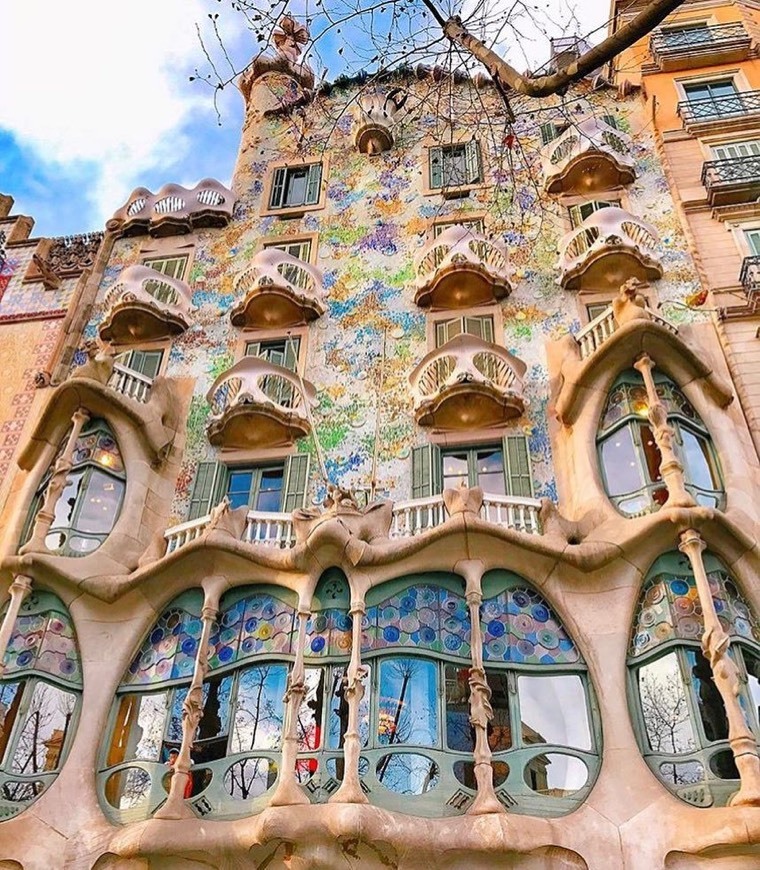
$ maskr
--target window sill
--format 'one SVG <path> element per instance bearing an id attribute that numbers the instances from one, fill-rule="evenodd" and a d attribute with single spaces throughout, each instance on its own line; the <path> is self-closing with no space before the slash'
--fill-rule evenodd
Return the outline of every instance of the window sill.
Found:
<path id="1" fill-rule="evenodd" d="M 262 208 L 260 214 L 262 217 L 269 216 L 292 219 L 301 217 L 308 212 L 324 209 L 325 205 L 324 200 L 320 200 L 320 202 L 315 204 L 272 209 L 268 207 Z"/>
<path id="2" fill-rule="evenodd" d="M 469 197 L 471 191 L 485 189 L 489 186 L 484 181 L 479 183 L 453 188 L 436 188 L 432 189 L 426 186 L 423 190 L 423 196 L 430 196 L 439 195 L 446 199 L 456 199 Z"/>

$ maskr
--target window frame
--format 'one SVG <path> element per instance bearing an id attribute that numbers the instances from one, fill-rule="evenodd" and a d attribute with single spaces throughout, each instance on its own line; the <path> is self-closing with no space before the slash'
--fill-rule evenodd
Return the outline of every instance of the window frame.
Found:
<path id="1" fill-rule="evenodd" d="M 229 495 L 229 488 L 232 476 L 237 473 L 252 473 L 251 487 L 249 488 L 247 510 L 259 513 L 263 512 L 251 505 L 251 501 L 256 501 L 261 495 L 261 483 L 264 472 L 276 469 L 280 469 L 282 473 L 281 480 L 279 509 L 275 511 L 267 511 L 263 513 L 281 513 L 285 496 L 285 488 L 287 472 L 287 463 L 285 459 L 279 462 L 275 461 L 246 464 L 225 465 L 222 472 L 224 476 L 220 484 L 221 498 Z"/>
<path id="2" fill-rule="evenodd" d="M 493 319 L 493 344 L 500 347 L 504 347 L 504 325 L 500 305 L 492 303 L 465 309 L 430 311 L 426 319 L 426 336 L 428 350 L 433 350 L 437 348 L 437 327 L 443 321 L 448 321 L 468 317 L 477 318 L 489 316 Z"/>
<path id="3" fill-rule="evenodd" d="M 460 133 L 453 136 L 449 141 L 443 142 L 429 138 L 422 142 L 422 192 L 424 196 L 441 195 L 445 199 L 449 198 L 453 199 L 468 196 L 470 191 L 487 188 L 488 163 L 486 150 L 481 139 L 466 133 Z M 479 180 L 453 186 L 433 186 L 431 171 L 433 152 L 437 149 L 449 149 L 461 147 L 467 148 L 468 143 L 474 143 L 473 147 L 477 148 L 479 167 Z"/>
<path id="4" fill-rule="evenodd" d="M 260 216 L 297 217 L 307 212 L 325 208 L 326 194 L 329 181 L 330 162 L 328 153 L 324 152 L 321 156 L 302 160 L 279 160 L 269 164 L 264 181 L 262 194 L 260 202 Z M 310 168 L 318 163 L 321 167 L 318 196 L 316 202 L 287 206 L 272 206 L 274 190 L 279 171 L 285 170 L 287 184 L 287 172 Z"/>
<path id="5" fill-rule="evenodd" d="M 173 253 L 171 254 L 142 256 L 141 264 L 167 277 L 177 280 L 185 282 L 187 277 L 190 263 L 190 253 Z M 162 268 L 156 268 L 155 264 L 166 266 L 172 263 L 182 263 L 181 267 L 166 271 Z"/>
<path id="6" fill-rule="evenodd" d="M 308 351 L 308 325 L 301 325 L 292 327 L 266 330 L 258 329 L 239 330 L 234 349 L 234 361 L 238 362 L 246 357 L 246 349 L 249 344 L 257 342 L 265 343 L 279 341 L 287 341 L 289 336 L 298 343 L 297 360 L 297 365 L 294 374 L 304 378 Z"/>

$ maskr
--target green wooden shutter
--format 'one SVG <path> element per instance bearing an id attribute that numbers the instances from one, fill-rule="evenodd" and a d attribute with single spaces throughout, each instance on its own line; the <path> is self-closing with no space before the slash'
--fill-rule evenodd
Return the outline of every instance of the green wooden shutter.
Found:
<path id="1" fill-rule="evenodd" d="M 614 129 L 618 129 L 618 124 L 616 116 L 607 114 L 606 114 L 601 117 L 606 124 Z"/>
<path id="2" fill-rule="evenodd" d="M 308 487 L 310 458 L 309 454 L 304 453 L 291 455 L 286 461 L 284 472 L 284 487 L 282 512 L 291 513 L 295 510 L 305 506 L 307 485 Z"/>
<path id="3" fill-rule="evenodd" d="M 273 177 L 269 207 L 273 209 L 283 207 L 283 203 L 286 185 L 287 167 L 280 167 L 275 170 Z"/>
<path id="4" fill-rule="evenodd" d="M 480 148 L 478 141 L 472 140 L 466 143 L 465 148 L 466 176 L 468 184 L 474 184 L 482 181 L 482 172 Z"/>
<path id="5" fill-rule="evenodd" d="M 557 130 L 556 125 L 552 122 L 548 122 L 540 125 L 540 130 L 543 144 L 545 145 L 554 140 L 557 135 Z"/>
<path id="6" fill-rule="evenodd" d="M 413 448 L 412 457 L 412 495 L 414 499 L 440 494 L 442 488 L 441 477 L 441 463 L 440 450 L 436 445 L 429 444 Z"/>
<path id="7" fill-rule="evenodd" d="M 509 495 L 531 498 L 534 497 L 534 490 L 528 443 L 526 436 L 522 435 L 506 435 L 503 440 L 503 448 L 505 467 L 506 488 Z"/>
<path id="8" fill-rule="evenodd" d="M 322 163 L 316 163 L 309 165 L 308 170 L 306 188 L 306 192 L 304 205 L 318 204 L 320 197 L 320 191 L 322 175 Z"/>
<path id="9" fill-rule="evenodd" d="M 192 520 L 208 515 L 221 496 L 220 490 L 224 480 L 224 466 L 212 461 L 198 463 L 196 475 L 191 496 L 188 519 Z"/>
<path id="10" fill-rule="evenodd" d="M 435 189 L 443 187 L 443 149 L 440 147 L 431 147 L 428 152 L 429 158 L 429 184 L 431 189 Z"/>

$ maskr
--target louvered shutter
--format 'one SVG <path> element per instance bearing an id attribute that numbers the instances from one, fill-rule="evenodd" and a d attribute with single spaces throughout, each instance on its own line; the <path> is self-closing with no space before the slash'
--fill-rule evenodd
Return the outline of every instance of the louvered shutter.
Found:
<path id="1" fill-rule="evenodd" d="M 440 494 L 442 488 L 441 479 L 441 468 L 440 449 L 435 445 L 430 444 L 413 448 L 412 457 L 412 495 L 414 499 Z"/>
<path id="2" fill-rule="evenodd" d="M 310 165 L 308 169 L 305 200 L 303 204 L 307 205 L 318 204 L 320 197 L 320 190 L 322 174 L 322 163 L 316 163 Z"/>
<path id="3" fill-rule="evenodd" d="M 468 184 L 474 184 L 482 181 L 482 173 L 480 147 L 476 140 L 472 140 L 466 143 L 465 148 L 466 176 Z"/>
<path id="4" fill-rule="evenodd" d="M 429 183 L 431 189 L 437 189 L 443 187 L 443 149 L 440 147 L 431 147 L 428 152 L 429 158 Z"/>
<path id="5" fill-rule="evenodd" d="M 503 446 L 507 492 L 510 495 L 530 498 L 534 497 L 534 489 L 527 437 L 522 435 L 506 435 L 503 440 Z"/>
<path id="6" fill-rule="evenodd" d="M 607 114 L 602 116 L 603 120 L 606 124 L 614 129 L 618 129 L 618 124 L 616 116 Z"/>
<path id="7" fill-rule="evenodd" d="M 287 167 L 279 167 L 274 172 L 269 207 L 273 209 L 283 207 L 284 196 L 285 192 L 287 172 Z"/>
<path id="8" fill-rule="evenodd" d="M 199 462 L 191 496 L 188 519 L 193 520 L 208 515 L 221 497 L 221 491 L 225 475 L 225 467 L 216 462 Z"/>
<path id="9" fill-rule="evenodd" d="M 540 130 L 543 144 L 545 145 L 554 140 L 558 134 L 557 126 L 553 122 L 549 122 L 540 125 Z"/>
<path id="10" fill-rule="evenodd" d="M 310 458 L 309 454 L 304 453 L 291 455 L 285 462 L 284 489 L 282 512 L 291 513 L 295 510 L 305 506 L 307 485 L 308 487 Z"/>

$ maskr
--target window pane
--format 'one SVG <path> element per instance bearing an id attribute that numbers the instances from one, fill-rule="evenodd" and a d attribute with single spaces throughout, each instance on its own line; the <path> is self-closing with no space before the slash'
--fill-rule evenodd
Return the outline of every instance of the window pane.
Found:
<path id="1" fill-rule="evenodd" d="M 253 483 L 253 470 L 247 470 L 243 471 L 230 471 L 227 488 L 227 496 L 229 500 L 231 510 L 243 506 L 248 506 L 251 490 Z"/>
<path id="2" fill-rule="evenodd" d="M 438 690 L 437 667 L 433 662 L 414 658 L 392 658 L 383 660 L 380 665 L 379 686 L 378 740 L 380 745 L 401 744 L 410 744 L 422 746 L 432 746 L 438 742 Z"/>
<path id="3" fill-rule="evenodd" d="M 639 426 L 639 436 L 647 468 L 648 478 L 650 482 L 658 482 L 661 480 L 660 469 L 662 458 L 659 448 L 656 443 L 651 429 L 647 424 L 641 423 Z"/>
<path id="4" fill-rule="evenodd" d="M 467 183 L 466 160 L 466 150 L 464 145 L 448 147 L 442 150 L 443 168 L 443 186 L 460 186 Z"/>
<path id="5" fill-rule="evenodd" d="M 304 204 L 306 196 L 307 169 L 289 169 L 287 172 L 286 181 L 285 206 L 294 206 Z"/>
<path id="6" fill-rule="evenodd" d="M 325 678 L 325 668 L 306 668 L 305 673 L 305 679 L 306 693 L 298 714 L 297 727 L 298 747 L 300 752 L 320 748 L 322 744 L 322 728 L 324 708 Z"/>
<path id="7" fill-rule="evenodd" d="M 343 679 L 346 673 L 346 668 L 334 666 L 332 674 L 328 732 L 328 748 L 333 749 L 343 748 L 344 742 L 344 736 L 348 726 L 348 706 Z M 369 738 L 369 706 L 371 679 L 370 665 L 365 665 L 367 673 L 364 679 L 365 691 L 359 706 L 359 731 L 361 746 L 367 746 Z M 342 780 L 342 759 L 337 761 L 340 772 L 340 777 Z"/>
<path id="8" fill-rule="evenodd" d="M 492 693 L 491 698 L 491 703 L 493 711 L 493 718 L 489 724 L 488 731 L 488 741 L 490 749 L 494 752 L 506 750 L 512 745 L 511 732 L 511 724 L 509 710 L 509 698 L 508 677 L 507 673 L 502 671 L 486 670 L 486 678 Z"/>
<path id="9" fill-rule="evenodd" d="M 575 757 L 558 753 L 551 753 L 543 755 L 535 756 L 526 766 L 524 770 L 524 779 L 527 785 L 534 791 L 549 797 L 562 797 L 569 796 L 583 787 L 588 779 L 588 771 L 583 761 Z"/>
<path id="10" fill-rule="evenodd" d="M 449 749 L 465 752 L 471 752 L 474 748 L 474 732 L 469 720 L 470 713 L 469 696 L 469 668 L 452 665 L 446 665 L 445 671 L 446 711 L 446 742 Z"/>
<path id="11" fill-rule="evenodd" d="M 460 453 L 451 453 L 443 455 L 443 484 L 444 488 L 457 488 L 461 485 L 469 485 L 468 464 L 468 456 L 466 452 Z"/>
<path id="12" fill-rule="evenodd" d="M 11 766 L 14 773 L 33 773 L 41 771 L 51 771 L 58 768 L 63 747 L 70 722 L 76 706 L 76 696 L 49 684 L 40 682 L 35 685 L 33 693 L 16 746 Z"/>
<path id="13" fill-rule="evenodd" d="M 282 466 L 266 469 L 261 472 L 261 480 L 258 494 L 253 509 L 260 511 L 271 512 L 280 512 L 284 470 Z"/>
<path id="14" fill-rule="evenodd" d="M 3 759 L 17 715 L 23 691 L 21 683 L 0 683 L 0 764 Z"/>
<path id="15" fill-rule="evenodd" d="M 670 653 L 641 667 L 637 674 L 638 689 L 643 717 L 649 745 L 653 751 L 665 754 L 674 754 L 687 752 L 696 749 L 695 735 L 676 653 Z"/>
<path id="16" fill-rule="evenodd" d="M 704 489 L 717 490 L 721 488 L 720 482 L 707 439 L 690 431 L 686 427 L 681 427 L 682 446 L 685 469 L 686 482 Z"/>
<path id="17" fill-rule="evenodd" d="M 54 508 L 54 518 L 50 528 L 69 528 L 82 483 L 84 471 L 76 471 L 68 476 L 63 490 Z"/>
<path id="18" fill-rule="evenodd" d="M 710 741 L 728 739 L 728 724 L 722 698 L 713 679 L 712 671 L 709 662 L 699 650 L 687 650 L 686 657 L 691 673 L 692 686 L 706 738 Z"/>
<path id="19" fill-rule="evenodd" d="M 601 445 L 601 458 L 607 484 L 607 490 L 610 496 L 618 496 L 641 488 L 644 484 L 635 446 L 633 442 L 630 426 L 625 426 L 606 438 Z"/>
<path id="20" fill-rule="evenodd" d="M 225 756 L 230 722 L 230 705 L 233 676 L 211 677 L 203 685 L 203 698 L 204 710 L 193 745 L 192 758 L 195 763 L 208 762 Z"/>
<path id="21" fill-rule="evenodd" d="M 230 752 L 234 753 L 248 751 L 255 749 L 275 749 L 279 747 L 284 719 L 284 706 L 283 699 L 286 688 L 288 667 L 283 664 L 268 664 L 248 668 L 239 674 L 234 720 Z"/>
<path id="22" fill-rule="evenodd" d="M 506 494 L 503 453 L 501 449 L 478 451 L 476 455 L 478 485 L 487 493 L 496 494 Z"/>
<path id="23" fill-rule="evenodd" d="M 124 486 L 124 482 L 97 470 L 93 470 L 82 498 L 82 503 L 75 527 L 78 531 L 96 534 L 103 534 L 109 532 L 113 527 L 119 512 Z"/>
<path id="24" fill-rule="evenodd" d="M 161 750 L 168 710 L 168 692 L 163 692 L 158 694 L 142 695 L 126 695 L 121 697 L 116 717 L 116 721 L 108 755 L 108 765 L 116 764 L 126 760 L 138 759 L 146 761 L 160 761 Z"/>
<path id="25" fill-rule="evenodd" d="M 591 749 L 591 740 L 584 688 L 580 677 L 576 675 L 559 675 L 546 677 L 522 676 L 518 677 L 518 692 L 520 707 L 522 740 L 524 744 L 551 743 L 582 749 Z"/>
<path id="26" fill-rule="evenodd" d="M 747 650 L 742 648 L 743 655 L 746 667 L 748 678 L 748 687 L 755 718 L 755 728 L 760 724 L 760 658 L 751 653 Z"/>

